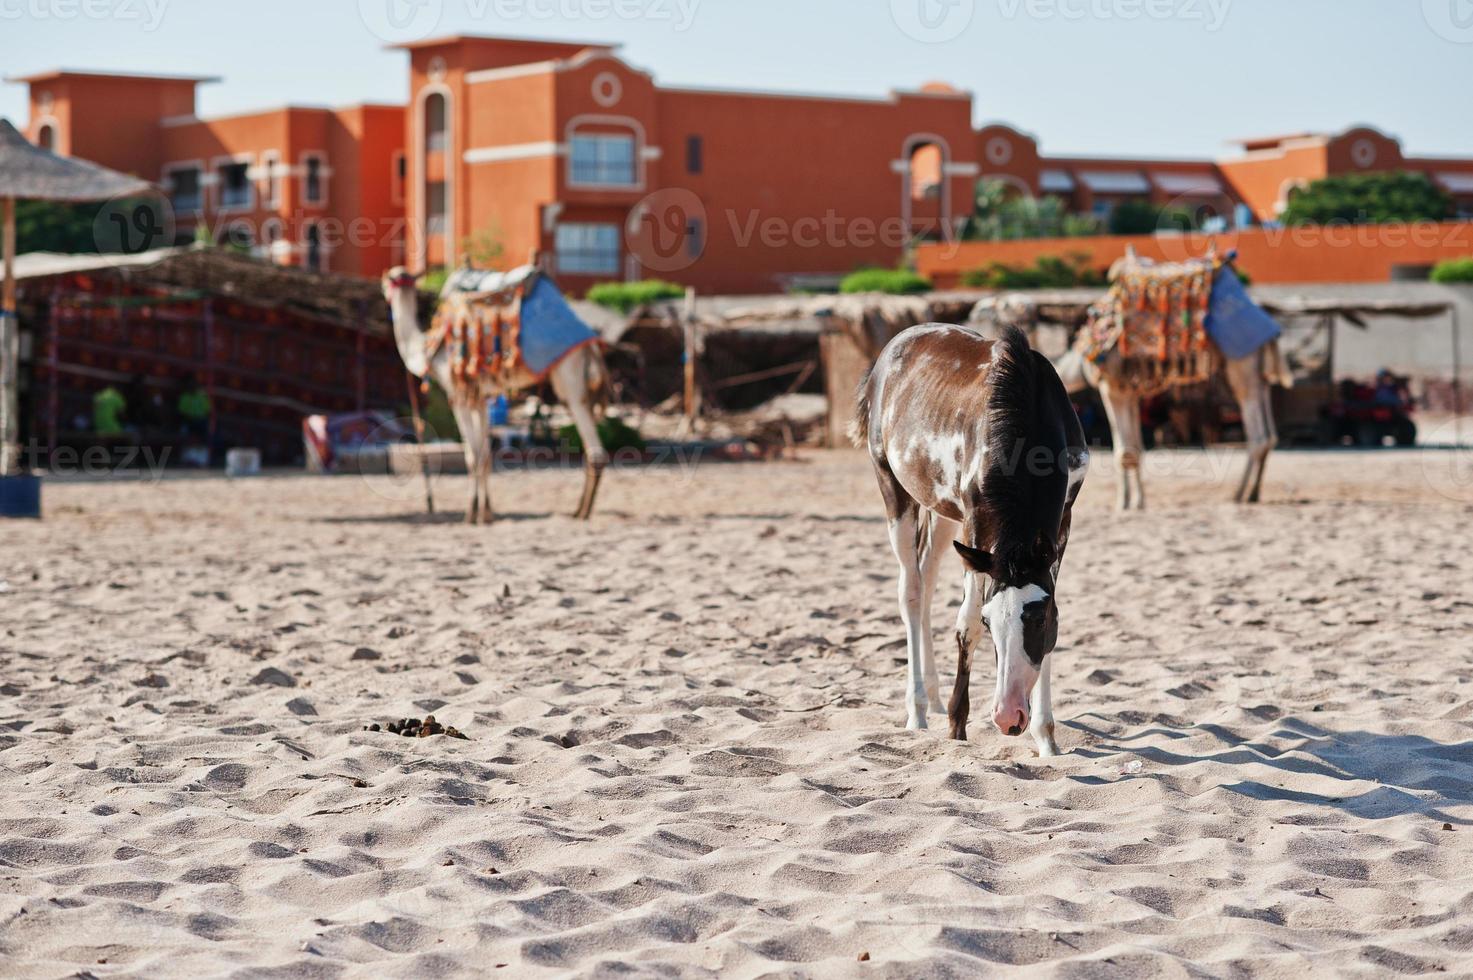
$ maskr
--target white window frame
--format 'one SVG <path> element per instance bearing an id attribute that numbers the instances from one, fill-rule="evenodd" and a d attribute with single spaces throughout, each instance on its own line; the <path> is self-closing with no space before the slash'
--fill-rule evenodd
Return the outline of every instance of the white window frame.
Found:
<path id="1" fill-rule="evenodd" d="M 255 210 L 257 198 L 257 190 L 251 176 L 252 167 L 255 157 L 251 152 L 215 157 L 212 162 L 216 200 L 216 212 L 220 214 L 229 214 L 248 213 Z M 242 204 L 227 205 L 224 200 L 225 184 L 223 177 L 223 167 L 245 165 L 245 184 L 247 200 Z"/>
<path id="2" fill-rule="evenodd" d="M 327 154 L 322 151 L 307 151 L 300 156 L 300 202 L 303 207 L 326 207 L 330 197 L 330 181 L 332 171 L 328 164 Z M 320 195 L 315 201 L 308 197 L 308 185 L 309 163 L 312 159 L 319 163 Z"/>
<path id="3" fill-rule="evenodd" d="M 285 231 L 284 222 L 278 217 L 269 217 L 262 222 L 259 230 L 256 251 L 259 256 L 274 262 L 278 243 L 285 242 Z M 290 242 L 287 246 L 288 255 L 290 252 Z"/>
<path id="4" fill-rule="evenodd" d="M 620 275 L 622 256 L 622 228 L 618 223 L 606 222 L 583 222 L 574 221 L 559 223 L 554 236 L 554 252 L 559 273 L 565 275 L 571 275 L 595 277 Z M 596 269 L 570 268 L 564 265 L 564 252 L 560 243 L 561 233 L 566 229 L 570 231 L 576 229 L 602 229 L 611 230 L 614 246 L 609 267 Z M 578 253 L 584 255 L 595 255 L 600 254 L 592 250 Z"/>
<path id="5" fill-rule="evenodd" d="M 658 148 L 649 147 L 644 126 L 639 120 L 629 116 L 598 114 L 585 114 L 571 118 L 564 131 L 563 149 L 567 159 L 565 174 L 567 187 L 598 190 L 643 191 L 647 184 L 647 165 L 650 159 L 658 159 Z M 633 184 L 614 184 L 583 182 L 574 179 L 573 144 L 575 138 L 625 138 L 625 132 L 580 132 L 595 127 L 615 128 L 627 132 L 633 139 Z"/>
<path id="6" fill-rule="evenodd" d="M 197 171 L 198 195 L 196 208 L 180 211 L 176 209 L 176 216 L 181 215 L 199 216 L 204 214 L 206 205 L 206 194 L 209 183 L 203 159 L 168 162 L 163 166 L 161 182 L 165 189 L 171 208 L 175 208 L 174 197 L 173 175 L 178 172 L 189 170 Z"/>
<path id="7" fill-rule="evenodd" d="M 290 175 L 282 168 L 280 151 L 274 150 L 262 151 L 258 173 L 262 185 L 259 198 L 263 207 L 269 209 L 275 209 L 281 206 L 282 181 Z"/>

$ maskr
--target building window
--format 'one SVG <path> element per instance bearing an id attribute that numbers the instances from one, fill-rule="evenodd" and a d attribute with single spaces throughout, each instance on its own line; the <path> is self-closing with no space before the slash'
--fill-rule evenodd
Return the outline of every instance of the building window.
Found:
<path id="1" fill-rule="evenodd" d="M 260 174 L 262 182 L 262 196 L 265 207 L 270 208 L 280 207 L 280 154 L 274 150 L 262 154 Z"/>
<path id="2" fill-rule="evenodd" d="M 259 254 L 269 261 L 275 262 L 279 260 L 278 252 L 283 251 L 283 226 L 281 220 L 272 218 L 264 222 L 261 227 Z M 289 256 L 290 248 L 285 249 Z"/>
<path id="3" fill-rule="evenodd" d="M 41 126 L 37 133 L 36 145 L 45 150 L 55 152 L 55 127 L 48 123 Z"/>
<path id="4" fill-rule="evenodd" d="M 426 188 L 426 232 L 430 235 L 444 235 L 447 230 L 447 193 L 446 184 L 442 181 L 427 183 Z"/>
<path id="5" fill-rule="evenodd" d="M 445 95 L 436 93 L 429 95 L 425 101 L 425 143 L 427 151 L 432 152 L 448 150 L 448 105 Z"/>
<path id="6" fill-rule="evenodd" d="M 305 267 L 313 271 L 318 272 L 325 271 L 325 258 L 320 229 L 317 223 L 313 222 L 307 225 L 305 245 Z"/>
<path id="7" fill-rule="evenodd" d="M 560 273 L 584 275 L 617 275 L 620 268 L 620 226 L 615 224 L 568 223 L 559 225 L 556 232 L 557 267 Z"/>
<path id="8" fill-rule="evenodd" d="M 703 254 L 705 246 L 705 231 L 703 221 L 698 218 L 691 218 L 687 221 L 686 232 L 686 240 L 687 256 L 692 259 L 697 259 Z"/>
<path id="9" fill-rule="evenodd" d="M 395 205 L 400 205 L 404 203 L 407 183 L 407 155 L 402 151 L 398 151 L 391 157 L 391 173 L 390 177 L 391 203 Z"/>
<path id="10" fill-rule="evenodd" d="M 169 169 L 166 173 L 166 182 L 169 192 L 171 205 L 176 213 L 199 212 L 202 205 L 201 182 L 201 169 L 197 166 L 183 166 Z"/>
<path id="11" fill-rule="evenodd" d="M 230 160 L 217 164 L 217 177 L 219 189 L 219 206 L 224 209 L 247 209 L 253 206 L 253 193 L 249 173 L 249 162 Z"/>
<path id="12" fill-rule="evenodd" d="M 686 167 L 689 174 L 698 175 L 703 173 L 703 137 L 696 135 L 692 135 L 687 138 L 686 153 Z"/>
<path id="13" fill-rule="evenodd" d="M 326 202 L 326 175 L 324 161 L 320 155 L 312 154 L 304 156 L 303 178 L 303 203 L 307 205 L 320 205 Z"/>
<path id="14" fill-rule="evenodd" d="M 627 135 L 582 135 L 571 139 L 571 180 L 572 184 L 587 185 L 629 187 L 636 185 L 635 149 L 634 137 Z"/>

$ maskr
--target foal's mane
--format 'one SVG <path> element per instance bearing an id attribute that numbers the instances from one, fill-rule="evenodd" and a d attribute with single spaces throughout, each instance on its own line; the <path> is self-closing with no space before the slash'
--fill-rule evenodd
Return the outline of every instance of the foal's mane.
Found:
<path id="1" fill-rule="evenodd" d="M 1017 581 L 1051 563 L 1067 487 L 1067 474 L 1062 467 L 1063 437 L 1049 413 L 1042 368 L 1047 362 L 1032 350 L 1024 332 L 1010 325 L 992 348 L 991 366 L 987 376 L 986 413 L 987 461 L 980 490 L 982 510 L 993 537 L 992 552 L 1001 580 Z M 1048 450 L 1048 460 L 1030 465 L 1030 452 L 1040 447 Z"/>

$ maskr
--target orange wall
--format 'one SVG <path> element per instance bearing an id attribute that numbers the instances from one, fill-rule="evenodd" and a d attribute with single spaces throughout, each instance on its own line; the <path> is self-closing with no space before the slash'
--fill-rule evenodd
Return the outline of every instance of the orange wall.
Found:
<path id="1" fill-rule="evenodd" d="M 1220 253 L 1237 248 L 1240 266 L 1256 284 L 1390 282 L 1394 266 L 1428 266 L 1448 258 L 1473 257 L 1473 221 L 1406 225 L 1254 229 L 1214 236 L 1115 236 L 925 245 L 916 251 L 917 269 L 939 288 L 959 287 L 964 273 L 996 263 L 1026 267 L 1042 256 L 1086 255 L 1088 266 L 1104 269 L 1123 256 L 1130 245 L 1141 255 L 1159 261 L 1177 261 L 1205 254 L 1214 241 Z"/>

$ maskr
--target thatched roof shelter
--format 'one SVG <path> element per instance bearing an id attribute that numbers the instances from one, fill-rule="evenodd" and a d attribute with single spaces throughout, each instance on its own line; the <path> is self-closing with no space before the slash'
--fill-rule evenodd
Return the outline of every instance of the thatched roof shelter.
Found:
<path id="1" fill-rule="evenodd" d="M 7 120 L 0 117 L 0 200 L 3 204 L 3 235 L 0 239 L 0 252 L 3 256 L 3 286 L 0 290 L 0 477 L 16 469 L 18 428 L 17 377 L 19 354 L 15 282 L 13 267 L 16 250 L 16 201 L 25 200 L 68 202 L 94 201 L 145 193 L 152 189 L 152 184 L 85 161 L 60 156 L 31 143 Z"/>
<path id="2" fill-rule="evenodd" d="M 36 252 L 21 257 L 17 264 L 17 278 L 25 280 L 69 273 L 112 272 L 131 282 L 169 290 L 202 292 L 243 301 L 258 307 L 279 309 L 378 336 L 391 336 L 388 309 L 376 280 L 321 274 L 301 268 L 277 265 L 221 248 L 209 246 L 185 246 L 129 255 L 64 255 Z M 433 304 L 421 304 L 427 315 L 433 312 Z"/>

